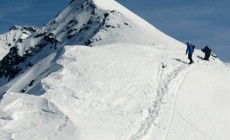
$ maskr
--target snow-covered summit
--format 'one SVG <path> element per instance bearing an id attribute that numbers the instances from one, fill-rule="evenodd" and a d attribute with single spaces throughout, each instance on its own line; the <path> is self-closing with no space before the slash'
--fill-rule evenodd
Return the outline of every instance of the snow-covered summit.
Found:
<path id="1" fill-rule="evenodd" d="M 126 43 L 141 44 L 145 44 L 164 43 L 166 39 L 169 42 L 173 43 L 175 40 L 167 36 L 139 17 L 113 0 L 105 0 L 107 1 L 99 0 L 74 0 L 55 18 L 48 23 L 43 29 L 43 32 L 49 32 L 53 34 L 60 41 L 64 42 L 68 41 L 68 45 L 69 44 L 92 45 L 91 46 L 103 44 Z"/>
<path id="2" fill-rule="evenodd" d="M 185 53 L 185 45 L 161 32 L 154 27 L 113 0 L 72 0 L 67 7 L 41 29 L 34 32 L 10 48 L 8 53 L 0 62 L 0 140 L 28 140 L 32 139 L 37 140 L 92 140 L 154 140 L 185 140 L 189 139 L 202 140 L 229 140 L 230 118 L 229 103 L 230 95 L 230 69 L 217 58 L 211 56 L 210 61 L 201 60 L 204 54 L 196 49 L 193 56 L 195 63 L 191 65 L 187 64 L 188 59 Z M 17 32 L 24 28 L 14 26 L 10 32 Z"/>
<path id="3" fill-rule="evenodd" d="M 170 47 L 182 47 L 181 43 L 166 35 L 155 28 L 148 23 L 114 1 L 110 0 L 103 2 L 100 0 L 74 0 L 62 11 L 39 31 L 34 30 L 35 33 L 22 40 L 10 50 L 10 52 L 3 59 L 0 63 L 0 78 L 11 80 L 19 76 L 19 74 L 30 69 L 28 66 L 34 65 L 38 63 L 46 56 L 54 55 L 48 67 L 43 70 L 49 69 L 50 65 L 59 57 L 64 45 L 84 45 L 91 46 L 122 43 L 125 44 L 154 45 L 158 44 L 167 45 Z M 11 31 L 20 31 L 26 27 L 21 28 L 14 26 Z M 4 85 L 7 81 L 0 83 L 0 85 Z M 36 79 L 35 77 L 30 79 Z M 6 89 L 10 86 L 6 86 Z"/>
<path id="4" fill-rule="evenodd" d="M 10 27 L 9 31 L 18 30 L 19 30 L 25 33 L 26 34 L 31 33 L 29 34 L 35 33 L 39 30 L 35 27 L 27 26 L 19 26 L 15 25 L 11 27 Z"/>

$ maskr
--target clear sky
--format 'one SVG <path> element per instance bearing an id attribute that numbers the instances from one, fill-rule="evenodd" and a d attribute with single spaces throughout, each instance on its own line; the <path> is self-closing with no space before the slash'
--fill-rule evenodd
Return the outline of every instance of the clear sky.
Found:
<path id="1" fill-rule="evenodd" d="M 182 42 L 190 42 L 196 45 L 196 48 L 201 48 L 207 45 L 224 61 L 230 62 L 230 45 L 230 0 L 116 0 L 120 3 L 135 13 L 140 16 L 165 33 L 169 35 Z M 7 32 L 9 28 L 13 25 L 28 25 L 40 27 L 46 23 L 66 6 L 70 0 L 7 0 L 1 1 L 0 12 L 0 33 Z"/>

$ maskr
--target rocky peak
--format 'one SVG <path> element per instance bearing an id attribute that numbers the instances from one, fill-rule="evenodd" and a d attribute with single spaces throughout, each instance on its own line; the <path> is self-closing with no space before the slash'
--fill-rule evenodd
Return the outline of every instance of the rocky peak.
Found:
<path id="1" fill-rule="evenodd" d="M 15 25 L 11 27 L 10 27 L 9 31 L 17 30 L 21 31 L 25 33 L 30 32 L 31 34 L 34 33 L 35 33 L 39 30 L 35 27 L 29 26 L 19 26 Z"/>

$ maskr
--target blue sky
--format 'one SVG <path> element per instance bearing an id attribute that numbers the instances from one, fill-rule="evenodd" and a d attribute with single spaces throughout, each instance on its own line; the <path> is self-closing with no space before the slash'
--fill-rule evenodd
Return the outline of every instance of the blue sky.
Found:
<path id="1" fill-rule="evenodd" d="M 161 0 L 116 0 L 120 3 L 135 13 L 143 18 L 162 31 L 178 40 L 182 42 L 190 42 L 196 45 L 197 48 L 201 48 L 207 45 L 224 61 L 230 61 L 230 14 L 230 0 Z M 0 33 L 4 33 L 13 25 L 30 25 L 40 27 L 46 23 L 67 5 L 70 0 L 10 0 L 8 1 L 2 1 L 0 8 Z"/>

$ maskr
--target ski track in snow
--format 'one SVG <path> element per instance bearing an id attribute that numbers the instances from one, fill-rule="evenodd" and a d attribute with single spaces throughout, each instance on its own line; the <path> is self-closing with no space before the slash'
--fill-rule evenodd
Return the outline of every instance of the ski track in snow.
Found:
<path id="1" fill-rule="evenodd" d="M 170 118 L 170 121 L 167 132 L 165 139 L 166 140 L 168 140 L 168 136 L 171 128 L 173 118 L 175 114 L 175 110 L 176 104 L 175 106 L 177 98 L 177 93 L 181 87 L 182 83 L 183 84 L 187 74 L 191 71 L 193 66 L 192 66 L 190 67 L 189 68 L 184 70 L 182 74 L 183 75 L 178 84 L 177 85 L 176 89 L 175 90 L 174 101 L 173 102 L 172 111 L 171 115 L 172 114 Z"/>
<path id="2" fill-rule="evenodd" d="M 162 67 L 159 66 L 158 72 L 158 76 L 157 80 L 158 84 L 157 94 L 157 98 L 153 103 L 150 108 L 148 108 L 149 115 L 147 116 L 137 131 L 131 136 L 130 140 L 138 140 L 142 139 L 149 134 L 149 133 L 151 129 L 154 125 L 157 125 L 157 119 L 159 115 L 161 112 L 161 106 L 165 104 L 166 104 L 166 96 L 171 92 L 175 91 L 175 93 L 171 93 L 171 94 L 175 94 L 172 110 L 172 115 L 169 119 L 170 121 L 167 132 L 165 140 L 167 140 L 168 135 L 172 121 L 172 117 L 174 116 L 174 111 L 176 98 L 176 94 L 183 82 L 186 75 L 194 66 L 189 66 L 182 64 L 177 67 L 167 74 L 165 71 L 169 68 L 167 67 L 172 66 L 172 68 L 174 64 L 173 63 L 169 64 L 167 64 L 166 63 L 166 68 L 163 68 L 163 64 L 164 66 L 165 64 L 162 63 Z M 175 81 L 177 83 L 175 84 L 176 90 L 174 90 L 170 91 L 170 87 L 174 84 Z"/>
<path id="3" fill-rule="evenodd" d="M 174 98 L 173 103 L 172 109 L 171 109 L 172 111 L 170 119 L 169 127 L 168 125 L 166 136 L 164 140 L 168 140 L 169 138 L 169 136 L 170 130 L 172 126 L 172 122 L 175 116 L 177 116 L 187 124 L 193 128 L 201 134 L 210 140 L 211 140 L 210 136 L 209 136 L 206 134 L 196 126 L 194 125 L 179 114 L 175 112 L 176 108 L 177 96 L 179 95 L 177 94 L 181 87 L 184 82 L 184 81 L 186 78 L 187 74 L 189 74 L 194 67 L 194 65 L 191 66 L 187 69 L 184 70 L 182 74 L 184 76 L 178 76 L 179 81 L 180 80 L 177 86 L 176 86 Z M 197 64 L 200 65 L 198 64 L 207 65 L 211 65 L 208 63 L 206 63 L 202 61 L 199 60 L 195 62 L 199 63 Z"/>

